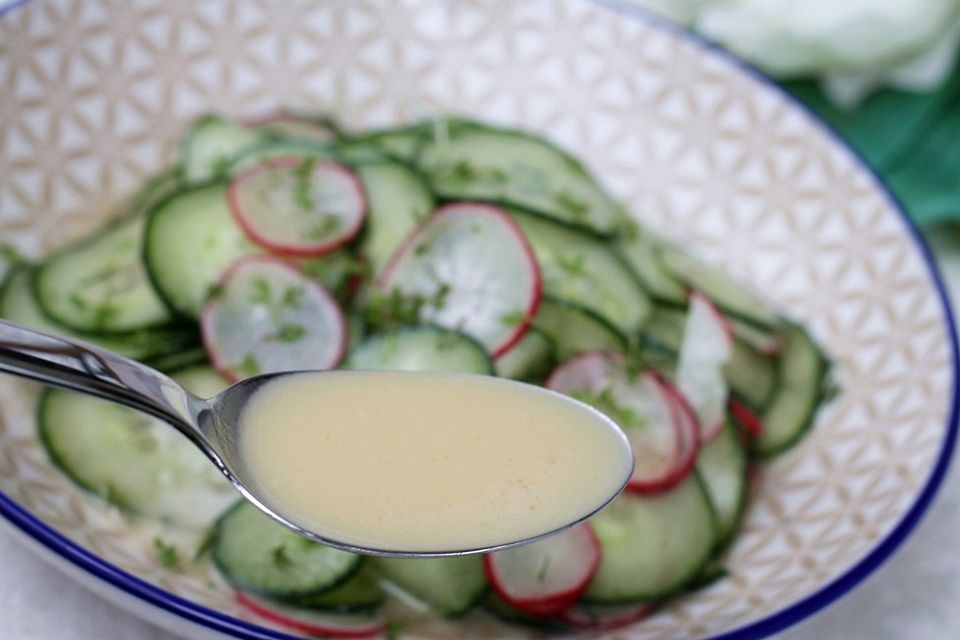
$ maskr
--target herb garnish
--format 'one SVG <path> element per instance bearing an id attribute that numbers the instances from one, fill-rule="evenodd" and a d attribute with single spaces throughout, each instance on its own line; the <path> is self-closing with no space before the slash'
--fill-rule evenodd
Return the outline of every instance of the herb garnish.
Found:
<path id="1" fill-rule="evenodd" d="M 153 539 L 153 547 L 162 566 L 166 568 L 176 568 L 179 564 L 179 555 L 178 550 L 175 546 L 164 541 L 161 537 L 158 536 Z"/>

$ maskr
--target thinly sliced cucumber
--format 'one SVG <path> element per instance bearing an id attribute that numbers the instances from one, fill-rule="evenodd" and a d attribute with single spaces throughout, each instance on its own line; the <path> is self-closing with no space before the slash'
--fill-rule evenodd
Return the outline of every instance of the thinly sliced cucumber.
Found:
<path id="1" fill-rule="evenodd" d="M 263 132 L 248 128 L 216 115 L 206 115 L 196 120 L 184 138 L 181 151 L 181 162 L 185 180 L 191 184 L 202 183 L 226 175 L 230 163 L 240 152 L 261 142 L 268 137 Z"/>
<path id="2" fill-rule="evenodd" d="M 138 412 L 93 397 L 62 390 L 48 390 L 42 398 L 37 412 L 40 437 L 53 462 L 78 485 L 123 510 L 183 527 L 200 528 L 210 525 L 213 517 L 237 498 L 233 488 L 195 446 L 167 424 Z M 219 392 L 226 384 L 205 368 L 205 373 L 195 371 L 175 378 L 197 392 L 210 391 L 214 382 Z M 202 375 L 206 381 L 197 383 Z"/>
<path id="3" fill-rule="evenodd" d="M 785 450 L 795 443 L 812 424 L 822 393 L 827 364 L 823 355 L 808 333 L 801 326 L 791 325 L 784 330 L 784 348 L 778 363 L 776 390 L 762 415 L 763 434 L 751 442 L 750 453 L 760 457 L 769 457 Z"/>
<path id="4" fill-rule="evenodd" d="M 541 302 L 540 308 L 532 325 L 554 342 L 557 361 L 564 361 L 572 356 L 585 351 L 624 351 L 627 346 L 627 340 L 619 331 L 604 318 L 589 309 L 545 296 Z"/>
<path id="5" fill-rule="evenodd" d="M 204 307 L 201 318 L 201 329 L 205 347 L 215 367 L 233 381 L 259 374 L 293 370 L 326 369 L 336 367 L 345 352 L 347 338 L 346 322 L 341 309 L 328 291 L 302 273 L 296 266 L 271 256 L 256 256 L 242 259 L 230 266 L 219 283 L 217 290 Z"/>
<path id="6" fill-rule="evenodd" d="M 191 349 L 199 344 L 199 335 L 194 327 L 174 326 L 137 331 L 121 335 L 103 336 L 80 334 L 50 320 L 41 310 L 34 296 L 32 284 L 33 276 L 31 267 L 20 266 L 10 272 L 0 290 L 0 317 L 42 332 L 61 335 L 79 341 L 84 341 L 134 359 L 149 360 L 166 357 Z"/>
<path id="7" fill-rule="evenodd" d="M 275 600 L 262 598 L 250 593 L 239 592 L 236 599 L 240 606 L 263 619 L 287 629 L 313 637 L 340 638 L 367 638 L 380 635 L 388 628 L 385 622 L 379 615 L 363 614 L 345 614 L 314 610 L 284 604 Z"/>
<path id="8" fill-rule="evenodd" d="M 143 359 L 144 363 L 167 374 L 177 373 L 185 369 L 204 364 L 208 362 L 206 352 L 202 345 L 198 345 L 184 349 L 180 351 L 155 356 Z"/>
<path id="9" fill-rule="evenodd" d="M 721 544 L 729 540 L 736 532 L 745 506 L 747 493 L 747 455 L 740 441 L 738 430 L 729 421 L 718 436 L 702 447 L 697 460 L 697 468 L 716 515 L 718 528 L 718 537 Z"/>
<path id="10" fill-rule="evenodd" d="M 730 359 L 733 347 L 733 337 L 725 318 L 709 300 L 698 291 L 691 295 L 675 377 L 675 382 L 696 413 L 700 427 L 701 441 L 708 442 L 720 432 L 724 425 L 729 391 L 724 375 L 724 368 Z"/>
<path id="11" fill-rule="evenodd" d="M 271 138 L 305 140 L 317 143 L 331 143 L 335 141 L 339 134 L 337 125 L 330 118 L 320 115 L 292 110 L 284 109 L 250 124 L 250 128 L 262 133 Z"/>
<path id="12" fill-rule="evenodd" d="M 765 407 L 774 389 L 776 382 L 776 362 L 774 358 L 763 354 L 738 338 L 734 342 L 730 359 L 724 367 L 724 375 L 732 391 L 741 397 L 752 407 L 756 409 L 761 409 Z"/>
<path id="13" fill-rule="evenodd" d="M 366 195 L 358 177 L 352 170 L 340 164 L 288 156 L 264 162 L 234 176 L 228 191 L 229 205 L 235 219 L 251 240 L 271 251 L 290 256 L 314 256 L 328 254 L 345 245 L 359 233 L 367 213 Z"/>
<path id="14" fill-rule="evenodd" d="M 297 599 L 291 602 L 295 605 L 312 609 L 342 613 L 353 613 L 371 611 L 381 606 L 384 602 L 386 597 L 372 573 L 362 569 L 342 584 L 320 594 Z"/>
<path id="15" fill-rule="evenodd" d="M 659 256 L 665 269 L 676 278 L 687 284 L 690 288 L 700 292 L 712 301 L 726 314 L 768 329 L 779 324 L 780 319 L 769 303 L 732 278 L 722 269 L 701 261 L 678 249 L 665 245 L 659 249 Z"/>
<path id="16" fill-rule="evenodd" d="M 632 268 L 648 294 L 657 301 L 671 305 L 685 306 L 689 292 L 686 286 L 665 269 L 657 253 L 658 242 L 645 231 L 637 229 L 618 240 L 616 246 L 620 253 Z"/>
<path id="17" fill-rule="evenodd" d="M 683 329 L 686 323 L 687 313 L 684 308 L 679 308 L 657 305 L 642 330 L 641 334 L 644 341 L 657 347 L 678 354 L 683 340 Z"/>
<path id="18" fill-rule="evenodd" d="M 481 558 L 475 555 L 469 556 L 418 559 L 375 557 L 370 561 L 381 574 L 394 584 L 431 607 L 437 613 L 449 618 L 461 617 L 474 606 L 488 589 Z"/>
<path id="19" fill-rule="evenodd" d="M 365 163 L 375 163 L 390 159 L 373 145 L 357 145 L 337 143 L 323 143 L 299 139 L 271 139 L 244 149 L 234 157 L 229 166 L 229 173 L 233 175 L 243 172 L 254 166 L 281 158 L 295 157 L 302 160 L 313 159 L 319 161 L 344 163 L 350 166 L 358 166 Z"/>
<path id="20" fill-rule="evenodd" d="M 505 623 L 527 627 L 544 632 L 563 633 L 570 631 L 568 626 L 555 617 L 547 617 L 530 614 L 508 604 L 493 592 L 488 592 L 480 602 L 481 607 L 495 618 Z"/>
<path id="21" fill-rule="evenodd" d="M 484 556 L 484 565 L 487 577 L 495 592 L 506 602 L 528 613 L 545 616 L 554 615 L 564 610 L 578 598 L 595 572 L 600 562 L 600 549 L 598 540 L 589 523 L 583 523 L 577 526 L 535 542 Z"/>
<path id="22" fill-rule="evenodd" d="M 227 201 L 225 185 L 217 183 L 186 190 L 160 205 L 150 215 L 144 242 L 144 258 L 149 275 L 155 287 L 169 307 L 176 312 L 197 319 L 202 307 L 214 285 L 228 266 L 239 258 L 263 251 L 247 239 L 232 218 Z"/>
<path id="23" fill-rule="evenodd" d="M 301 598 L 322 593 L 342 584 L 359 569 L 362 556 L 317 543 L 296 534 L 264 514 L 251 503 L 242 500 L 218 519 L 215 528 L 211 555 L 219 570 L 237 588 L 266 596 L 287 599 Z"/>
<path id="24" fill-rule="evenodd" d="M 403 127 L 384 129 L 367 133 L 359 136 L 347 138 L 341 141 L 342 146 L 349 147 L 370 146 L 379 150 L 391 157 L 410 162 L 415 160 L 427 136 L 431 135 L 432 123 L 425 124 L 421 123 Z"/>
<path id="25" fill-rule="evenodd" d="M 451 122 L 446 130 L 427 137 L 417 159 L 418 167 L 441 197 L 449 199 L 480 200 L 509 204 L 540 212 L 562 222 L 578 226 L 603 235 L 613 235 L 624 225 L 625 216 L 620 205 L 608 196 L 579 162 L 544 139 L 523 132 L 464 122 Z"/>
<path id="26" fill-rule="evenodd" d="M 543 379 L 555 365 L 555 346 L 554 341 L 541 331 L 531 328 L 526 333 L 519 343 L 495 362 L 495 369 L 498 376 L 529 382 L 537 382 Z"/>
<path id="27" fill-rule="evenodd" d="M 709 500 L 696 474 L 690 474 L 684 482 L 667 493 L 648 496 L 623 494 L 591 520 L 601 542 L 602 558 L 597 572 L 584 595 L 585 600 L 598 603 L 617 604 L 661 599 L 681 589 L 698 576 L 702 567 L 709 561 L 717 540 L 716 521 Z"/>
<path id="28" fill-rule="evenodd" d="M 360 251 L 369 262 L 372 275 L 379 274 L 390 258 L 410 232 L 427 218 L 434 208 L 434 199 L 421 177 L 405 165 L 391 161 L 361 164 L 356 169 L 366 191 L 369 205 L 368 223 L 362 239 Z"/>
<path id="29" fill-rule="evenodd" d="M 539 304 L 541 295 L 540 269 L 525 236 L 517 225 L 500 208 L 478 203 L 456 203 L 438 209 L 426 223 L 411 233 L 391 259 L 380 279 L 381 289 L 421 303 L 419 309 L 419 319 L 467 333 L 478 339 L 495 358 L 506 352 L 520 340 Z"/>
<path id="30" fill-rule="evenodd" d="M 81 243 L 70 246 L 54 255 L 36 270 L 34 280 L 36 298 L 43 310 L 57 322 L 80 332 L 97 333 L 121 333 L 169 324 L 172 318 L 169 310 L 157 294 L 148 277 L 142 259 L 142 242 L 146 221 L 145 217 L 138 215 L 123 220 Z"/>
<path id="31" fill-rule="evenodd" d="M 732 316 L 728 316 L 729 324 L 735 337 L 765 355 L 773 355 L 779 353 L 783 345 L 783 340 L 781 334 L 782 321 L 772 327 L 761 327 L 750 322 L 744 321 Z"/>
<path id="32" fill-rule="evenodd" d="M 483 346 L 473 338 L 463 333 L 438 327 L 425 325 L 403 328 L 369 336 L 358 346 L 351 351 L 343 363 L 341 368 L 356 369 L 450 372 L 484 374 L 493 374 L 493 363 Z"/>
<path id="33" fill-rule="evenodd" d="M 628 334 L 640 329 L 652 310 L 650 302 L 637 280 L 624 261 L 602 241 L 544 218 L 511 210 L 511 214 L 529 239 L 541 268 L 544 282 L 544 292 L 548 295 L 587 307 L 606 318 L 623 332 Z"/>

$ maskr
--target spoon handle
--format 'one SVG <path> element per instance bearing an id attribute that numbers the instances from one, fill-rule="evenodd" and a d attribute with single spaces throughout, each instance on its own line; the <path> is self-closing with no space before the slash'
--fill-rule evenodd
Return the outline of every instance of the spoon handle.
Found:
<path id="1" fill-rule="evenodd" d="M 197 413 L 205 403 L 187 392 L 167 376 L 149 367 L 100 348 L 31 330 L 16 324 L 0 320 L 0 371 L 18 376 L 100 397 L 141 411 L 168 422 L 194 440 L 198 438 Z"/>

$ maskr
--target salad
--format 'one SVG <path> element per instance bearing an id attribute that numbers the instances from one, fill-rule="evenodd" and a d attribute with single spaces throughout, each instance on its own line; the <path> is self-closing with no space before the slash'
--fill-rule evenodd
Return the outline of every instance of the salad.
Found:
<path id="1" fill-rule="evenodd" d="M 0 316 L 28 326 L 90 342 L 158 367 L 199 396 L 212 396 L 231 382 L 272 370 L 333 368 L 419 370 L 497 375 L 546 386 L 598 407 L 625 429 L 637 463 L 626 492 L 590 521 L 536 543 L 483 556 L 419 559 L 364 557 L 301 539 L 244 502 L 195 448 L 164 424 L 134 411 L 65 390 L 47 390 L 38 405 L 38 432 L 52 462 L 80 487 L 133 517 L 205 535 L 194 562 L 213 562 L 251 616 L 289 631 L 335 638 L 398 634 L 431 618 L 490 617 L 508 624 L 557 631 L 610 629 L 637 622 L 670 599 L 725 577 L 724 552 L 735 538 L 749 497 L 752 465 L 786 450 L 802 437 L 830 392 L 828 359 L 806 330 L 718 269 L 680 250 L 634 220 L 575 157 L 537 135 L 457 117 L 444 117 L 399 127 L 349 133 L 327 118 L 286 112 L 254 123 L 238 123 L 212 114 L 195 121 L 183 139 L 179 165 L 155 177 L 126 205 L 127 212 L 92 235 L 37 262 L 13 266 L 0 290 Z M 157 560 L 174 570 L 192 552 L 156 539 Z"/>

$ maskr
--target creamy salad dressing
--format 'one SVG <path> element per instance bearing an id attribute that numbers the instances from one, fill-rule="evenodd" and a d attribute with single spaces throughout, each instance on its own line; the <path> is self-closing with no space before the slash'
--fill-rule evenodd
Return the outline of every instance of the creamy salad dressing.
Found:
<path id="1" fill-rule="evenodd" d="M 266 384 L 253 395 L 240 417 L 242 455 L 260 490 L 294 523 L 332 539 L 383 550 L 442 551 L 476 549 L 524 539 L 547 532 L 588 515 L 617 492 L 631 472 L 633 458 L 621 432 L 598 412 L 540 388 L 481 376 L 419 373 L 338 371 L 284 376 Z"/>

